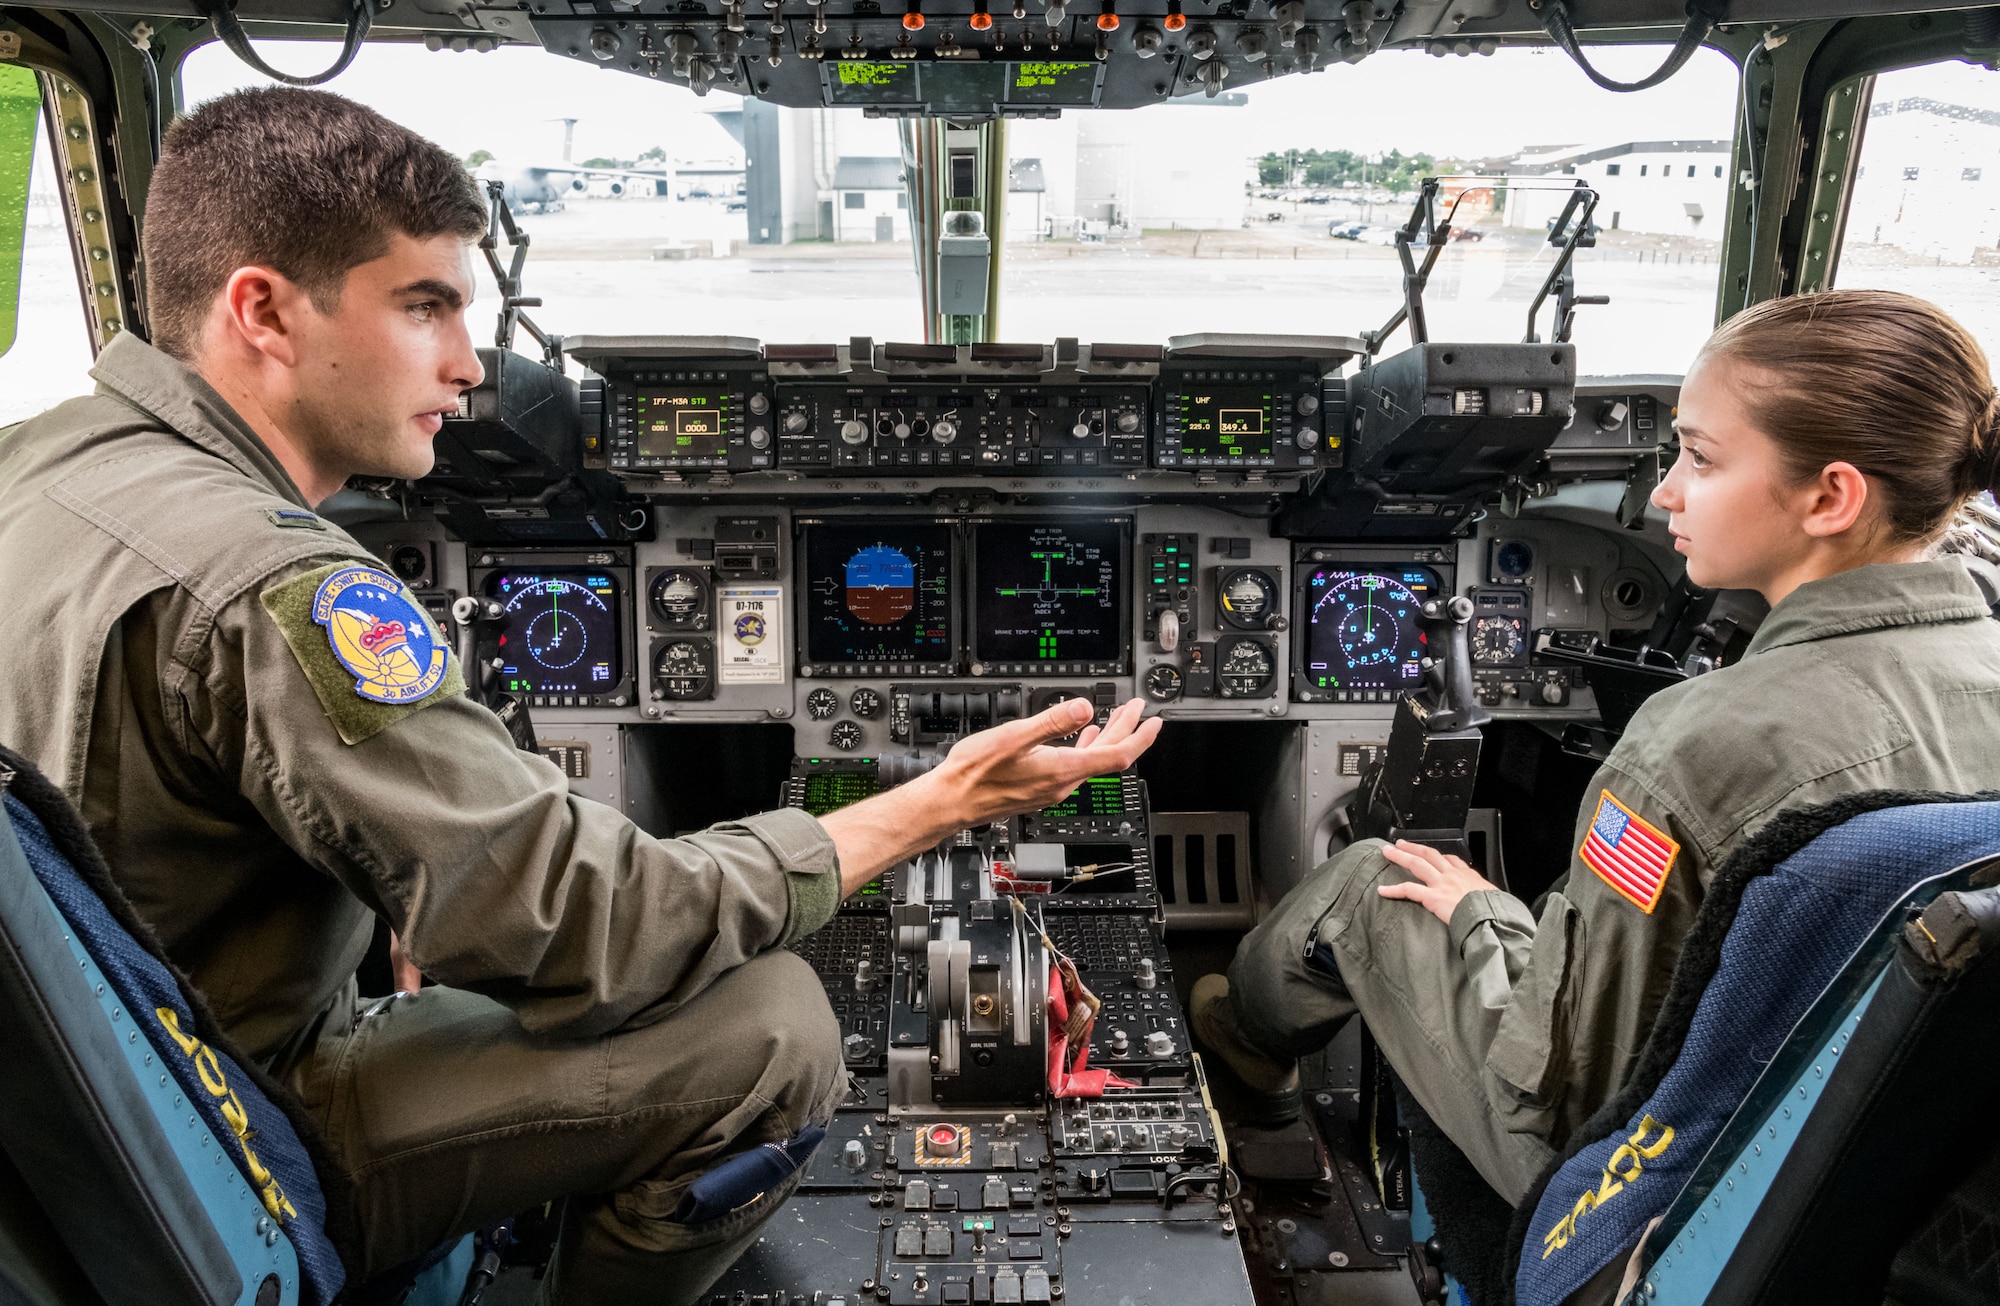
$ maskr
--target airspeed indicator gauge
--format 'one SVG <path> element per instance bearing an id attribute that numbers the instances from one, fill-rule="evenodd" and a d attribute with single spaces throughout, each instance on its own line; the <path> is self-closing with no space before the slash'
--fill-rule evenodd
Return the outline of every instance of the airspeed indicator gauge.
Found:
<path id="1" fill-rule="evenodd" d="M 843 720 L 833 725 L 829 738 L 832 747 L 841 751 L 851 751 L 859 747 L 863 740 L 862 728 L 855 722 Z"/>
<path id="2" fill-rule="evenodd" d="M 1220 696 L 1228 698 L 1260 698 L 1270 696 L 1275 687 L 1276 659 L 1272 647 L 1262 639 L 1246 636 L 1218 640 L 1217 645 L 1217 680 Z"/>
<path id="3" fill-rule="evenodd" d="M 655 651 L 653 667 L 654 690 L 657 696 L 665 700 L 682 701 L 707 699 L 711 694 L 713 678 L 713 652 L 709 640 L 696 638 L 678 638 L 662 642 Z"/>
<path id="4" fill-rule="evenodd" d="M 832 690 L 823 686 L 814 689 L 806 698 L 805 706 L 808 714 L 812 719 L 819 720 L 829 719 L 837 712 L 840 705 L 839 696 Z"/>

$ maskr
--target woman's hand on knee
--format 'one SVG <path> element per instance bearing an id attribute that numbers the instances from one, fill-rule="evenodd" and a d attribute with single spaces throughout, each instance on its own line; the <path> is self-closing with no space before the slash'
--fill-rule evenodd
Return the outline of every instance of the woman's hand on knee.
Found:
<path id="1" fill-rule="evenodd" d="M 1421 844 L 1400 840 L 1381 849 L 1386 860 L 1410 873 L 1415 879 L 1377 887 L 1381 897 L 1411 901 L 1429 910 L 1448 925 L 1460 901 L 1469 893 L 1498 889 L 1461 859 Z"/>

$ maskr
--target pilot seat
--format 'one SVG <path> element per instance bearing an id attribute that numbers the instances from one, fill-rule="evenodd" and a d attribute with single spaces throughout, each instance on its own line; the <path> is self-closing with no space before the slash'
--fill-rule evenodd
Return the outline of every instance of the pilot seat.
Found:
<path id="1" fill-rule="evenodd" d="M 340 1194 L 328 1168 L 314 1164 L 315 1134 L 284 1092 L 230 1046 L 198 993 L 171 964 L 117 888 L 77 813 L 60 791 L 21 757 L 0 746 L 0 1026 L 8 1030 L 8 1068 L 0 1078 L 0 1300 L 50 1306 L 143 1302 L 158 1306 L 326 1306 L 330 1303 L 454 1303 L 473 1299 L 498 1268 L 492 1233 L 455 1240 L 413 1265 L 350 1289 L 337 1242 Z"/>
<path id="2" fill-rule="evenodd" d="M 1577 1135 L 1516 1211 L 1503 1238 L 1491 1222 L 1504 1203 L 1463 1187 L 1478 1178 L 1437 1132 L 1411 1122 L 1418 1182 L 1430 1207 L 1451 1212 L 1441 1225 L 1420 1214 L 1409 1266 L 1423 1300 L 1550 1306 L 1820 1303 L 1957 1303 L 2000 1299 L 2000 1150 L 1991 1142 L 1990 1109 L 2000 1097 L 2000 1041 L 1993 1038 L 2000 985 L 2000 796 L 1876 792 L 1782 815 L 1742 847 L 1717 875 L 1681 955 L 1668 997 L 1626 1086 Z"/>

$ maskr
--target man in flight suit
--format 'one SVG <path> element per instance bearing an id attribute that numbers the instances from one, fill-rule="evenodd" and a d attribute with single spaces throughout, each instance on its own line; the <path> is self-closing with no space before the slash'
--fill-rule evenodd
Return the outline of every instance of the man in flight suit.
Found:
<path id="1" fill-rule="evenodd" d="M 572 798 L 557 767 L 516 749 L 494 714 L 469 700 L 441 632 L 378 561 L 314 508 L 353 476 L 418 477 L 429 471 L 441 418 L 482 375 L 464 321 L 485 209 L 456 159 L 367 109 L 325 93 L 271 88 L 212 101 L 172 128 L 149 194 L 144 235 L 152 344 L 122 335 L 99 355 L 95 391 L 0 435 L 0 602 L 14 632 L 0 702 L 0 740 L 33 759 L 78 805 L 124 890 L 239 1046 L 303 1099 L 351 1192 L 355 1274 L 374 1275 L 479 1224 L 569 1194 L 556 1291 L 563 1301 L 685 1301 L 698 1298 L 790 1191 L 795 1177 L 735 1211 L 691 1222 L 677 1207 L 692 1182 L 725 1158 L 826 1121 L 844 1086 L 837 1027 L 812 970 L 785 946 L 827 922 L 844 893 L 961 829 L 1056 801 L 1087 776 L 1126 768 L 1158 733 L 1132 702 L 1069 749 L 1050 746 L 1089 719 L 1078 702 L 965 739 L 926 777 L 820 820 L 794 809 L 767 813 L 679 839 L 654 839 L 610 808 Z M 437 986 L 399 1001 L 360 1003 L 353 978 L 379 915 Z"/>

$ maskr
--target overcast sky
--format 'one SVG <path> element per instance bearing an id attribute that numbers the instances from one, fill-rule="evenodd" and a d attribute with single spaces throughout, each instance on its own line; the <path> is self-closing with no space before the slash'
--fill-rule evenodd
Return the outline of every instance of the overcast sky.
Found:
<path id="1" fill-rule="evenodd" d="M 1395 50 L 1309 76 L 1287 76 L 1250 89 L 1248 106 L 1212 110 L 1242 116 L 1245 153 L 1318 147 L 1481 156 L 1510 153 L 1525 144 L 1605 144 L 1637 139 L 1729 137 L 1736 93 L 1734 67 L 1720 54 L 1704 50 L 1668 83 L 1645 92 L 1617 96 L 1594 87 L 1566 57 L 1552 50 L 1503 50 L 1494 57 L 1440 58 Z M 481 148 L 510 159 L 559 159 L 562 117 L 576 117 L 576 157 L 632 157 L 657 144 L 684 159 L 729 152 L 730 142 L 702 110 L 734 106 L 736 97 L 718 90 L 702 101 L 683 89 L 530 49 L 506 48 L 486 54 L 427 51 L 415 45 L 369 46 L 329 88 L 364 101 L 463 155 Z M 188 60 L 184 83 L 191 102 L 263 80 L 219 45 L 209 45 Z M 1656 67 L 1665 48 L 1605 49 L 1592 56 L 1610 76 L 1632 79 Z M 271 43 L 267 56 L 276 66 L 303 71 L 324 65 L 333 47 L 317 43 Z"/>

